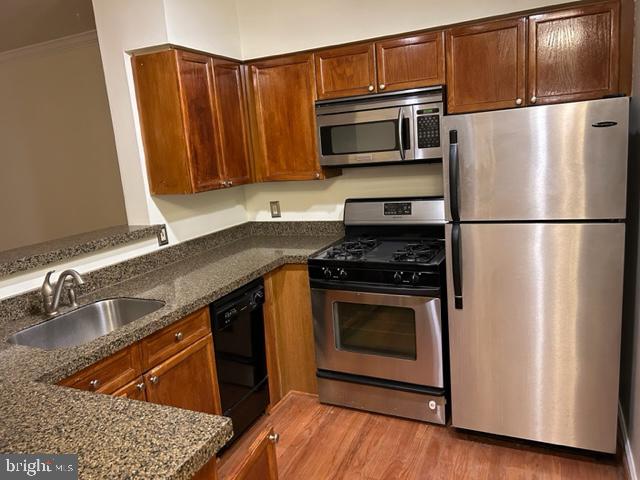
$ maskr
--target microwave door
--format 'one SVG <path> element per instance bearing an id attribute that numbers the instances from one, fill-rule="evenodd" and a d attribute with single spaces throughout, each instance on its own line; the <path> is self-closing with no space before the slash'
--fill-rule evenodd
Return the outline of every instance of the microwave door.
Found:
<path id="1" fill-rule="evenodd" d="M 392 162 L 413 159 L 413 144 L 411 140 L 412 132 L 410 108 L 402 107 L 389 108 L 333 114 L 318 115 L 317 119 L 320 160 L 321 165 L 326 166 L 353 165 L 362 164 Z"/>

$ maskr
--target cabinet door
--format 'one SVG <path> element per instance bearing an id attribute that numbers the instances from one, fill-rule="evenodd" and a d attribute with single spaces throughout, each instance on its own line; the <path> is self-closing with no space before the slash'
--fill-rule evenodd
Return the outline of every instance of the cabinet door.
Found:
<path id="1" fill-rule="evenodd" d="M 261 433 L 251 445 L 242 461 L 235 470 L 225 477 L 229 480 L 278 480 L 278 471 L 275 444 L 277 437 L 274 433 L 272 428 L 268 428 Z"/>
<path id="2" fill-rule="evenodd" d="M 144 375 L 148 401 L 155 403 L 207 413 L 216 414 L 221 414 L 220 399 L 217 381 L 212 336 L 209 334 L 189 347 L 152 369 Z"/>
<path id="3" fill-rule="evenodd" d="M 128 398 L 133 400 L 146 401 L 146 388 L 143 377 L 139 377 L 133 381 L 118 390 L 113 393 L 113 396 Z"/>
<path id="4" fill-rule="evenodd" d="M 274 405 L 291 390 L 317 394 L 316 361 L 308 270 L 306 265 L 286 265 L 264 276 L 265 295 L 265 331 L 271 404 Z"/>
<path id="5" fill-rule="evenodd" d="M 526 18 L 514 18 L 454 28 L 448 31 L 446 45 L 447 61 L 448 113 L 455 113 L 508 108 L 524 105 L 525 83 Z"/>
<path id="6" fill-rule="evenodd" d="M 619 58 L 619 4 L 618 1 L 529 16 L 528 75 L 528 103 L 533 104 L 543 104 L 594 99 L 618 92 Z"/>
<path id="7" fill-rule="evenodd" d="M 250 107 L 254 128 L 252 128 L 256 173 L 260 180 L 296 180 L 317 179 L 323 177 L 318 162 L 316 141 L 314 72 L 312 54 L 298 54 L 249 64 L 250 100 Z"/>
<path id="8" fill-rule="evenodd" d="M 241 67 L 239 63 L 216 59 L 212 59 L 212 64 L 214 81 L 221 149 L 224 167 L 224 176 L 228 186 L 244 184 L 250 182 L 249 156 L 247 140 L 247 133 L 245 99 L 243 88 Z"/>
<path id="9" fill-rule="evenodd" d="M 440 31 L 376 42 L 376 52 L 378 87 L 378 91 L 385 91 L 415 88 L 444 84 L 445 80 L 445 65 L 444 32 Z"/>
<path id="10" fill-rule="evenodd" d="M 375 91 L 376 81 L 374 43 L 354 45 L 323 50 L 315 53 L 316 81 L 318 98 L 324 99 L 367 94 Z"/>
<path id="11" fill-rule="evenodd" d="M 178 57 L 179 77 L 182 103 L 185 116 L 185 128 L 190 160 L 191 176 L 194 192 L 203 191 L 223 187 L 223 171 L 217 136 L 217 118 L 214 110 L 212 66 L 209 57 L 188 52 L 180 51 Z"/>

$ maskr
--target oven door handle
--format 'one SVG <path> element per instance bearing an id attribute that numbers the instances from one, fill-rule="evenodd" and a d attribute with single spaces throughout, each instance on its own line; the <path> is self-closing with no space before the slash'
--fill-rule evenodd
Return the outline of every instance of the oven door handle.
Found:
<path id="1" fill-rule="evenodd" d="M 344 291 L 380 294 L 397 295 L 404 295 L 425 297 L 434 298 L 440 298 L 441 294 L 440 288 L 436 287 L 410 287 L 368 284 L 343 282 L 326 280 L 312 279 L 310 282 L 310 288 L 326 291 Z"/>
<path id="2" fill-rule="evenodd" d="M 401 160 L 405 160 L 405 151 L 403 141 L 403 128 L 404 118 L 403 109 L 401 106 L 398 111 L 397 128 L 397 133 L 399 149 Z"/>

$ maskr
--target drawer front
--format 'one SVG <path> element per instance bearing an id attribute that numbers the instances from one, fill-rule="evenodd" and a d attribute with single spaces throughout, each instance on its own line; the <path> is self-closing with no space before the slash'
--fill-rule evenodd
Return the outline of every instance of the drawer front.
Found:
<path id="1" fill-rule="evenodd" d="M 92 365 L 59 383 L 68 387 L 108 394 L 113 393 L 135 379 L 140 376 L 142 372 L 140 350 L 139 344 L 134 344 Z"/>
<path id="2" fill-rule="evenodd" d="M 135 400 L 146 401 L 146 387 L 144 381 L 144 379 L 141 375 L 131 382 L 127 384 L 113 393 L 114 396 L 127 398 Z"/>
<path id="3" fill-rule="evenodd" d="M 157 365 L 167 359 L 211 332 L 210 320 L 208 306 L 189 315 L 183 319 L 159 331 L 140 341 L 142 353 L 142 364 L 145 371 Z"/>

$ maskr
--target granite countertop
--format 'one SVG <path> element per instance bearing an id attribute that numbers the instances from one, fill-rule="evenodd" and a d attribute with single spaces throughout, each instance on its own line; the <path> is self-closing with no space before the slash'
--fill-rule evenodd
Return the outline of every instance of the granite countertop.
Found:
<path id="1" fill-rule="evenodd" d="M 158 405 L 74 390 L 54 385 L 58 381 L 172 323 L 256 278 L 286 263 L 304 263 L 309 255 L 336 240 L 336 235 L 319 236 L 301 235 L 279 236 L 253 235 L 186 258 L 114 285 L 92 292 L 80 300 L 82 304 L 105 298 L 124 296 L 161 300 L 167 303 L 164 307 L 109 334 L 79 347 L 49 351 L 6 344 L 6 336 L 40 321 L 41 317 L 33 316 L 10 322 L 0 322 L 0 427 L 0 452 L 78 453 L 80 479 L 148 478 L 153 479 L 189 479 L 227 442 L 232 433 L 230 419 Z"/>
<path id="2" fill-rule="evenodd" d="M 79 234 L 0 252 L 0 277 L 4 277 L 28 270 L 42 267 L 46 265 L 104 249 L 109 247 L 113 247 L 156 236 L 164 225 L 139 226 L 135 225 L 120 225 L 107 228 Z"/>

